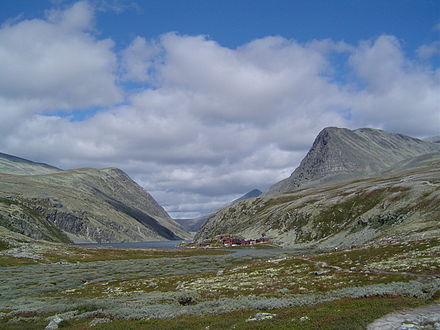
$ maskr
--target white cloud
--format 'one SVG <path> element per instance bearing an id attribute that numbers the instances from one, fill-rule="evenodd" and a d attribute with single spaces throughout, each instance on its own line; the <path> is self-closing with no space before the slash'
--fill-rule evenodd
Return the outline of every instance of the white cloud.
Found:
<path id="1" fill-rule="evenodd" d="M 436 41 L 432 43 L 427 45 L 423 45 L 419 47 L 416 51 L 418 56 L 423 59 L 428 59 L 436 55 L 439 55 L 440 53 L 440 41 Z"/>
<path id="2" fill-rule="evenodd" d="M 75 31 L 80 32 L 91 29 L 93 25 L 94 17 L 93 11 L 88 2 L 84 1 L 79 1 L 71 6 L 69 9 L 63 11 L 59 10 L 51 10 L 47 11 L 47 21 L 55 25 L 66 32 L 70 32 Z"/>
<path id="3" fill-rule="evenodd" d="M 279 37 L 266 37 L 255 40 L 234 49 L 224 47 L 204 36 L 183 36 L 171 32 L 151 41 L 138 36 L 120 55 L 118 62 L 111 40 L 99 40 L 94 34 L 94 11 L 86 2 L 79 2 L 67 10 L 49 12 L 46 19 L 17 22 L 0 28 L 0 124 L 1 132 L 0 147 L 2 151 L 67 168 L 90 166 L 99 167 L 115 166 L 125 170 L 149 191 L 174 214 L 193 214 L 220 206 L 254 188 L 264 189 L 273 183 L 289 175 L 305 154 L 319 131 L 326 126 L 350 127 L 377 127 L 414 135 L 438 135 L 439 122 L 440 72 L 429 68 L 426 61 L 418 63 L 407 58 L 398 39 L 389 35 L 354 45 L 328 40 L 314 40 L 304 44 Z M 60 116 L 46 114 L 63 109 L 68 111 L 102 105 L 102 110 L 84 121 L 74 122 Z M 115 82 L 119 79 L 145 83 L 145 87 L 122 95 Z M 342 54 L 338 59 L 348 68 L 349 82 L 340 78 L 332 60 Z M 116 104 L 123 96 L 125 105 Z"/>
<path id="4" fill-rule="evenodd" d="M 122 53 L 122 65 L 123 77 L 124 79 L 138 82 L 148 82 L 151 78 L 151 74 L 149 71 L 154 69 L 155 64 L 155 58 L 159 55 L 160 49 L 154 42 L 149 42 L 141 37 L 136 37 L 130 45 Z"/>
<path id="5" fill-rule="evenodd" d="M 439 133 L 440 121 L 439 115 L 440 107 L 440 82 L 436 76 L 436 72 L 431 69 L 422 66 L 405 58 L 399 42 L 394 36 L 382 36 L 374 41 L 364 42 L 355 50 L 350 59 L 351 65 L 364 87 L 350 95 L 353 118 L 357 125 L 367 125 L 416 136 L 435 135 Z"/>
<path id="6" fill-rule="evenodd" d="M 79 2 L 64 11 L 50 11 L 45 20 L 37 19 L 23 21 L 5 25 L 0 28 L 0 105 L 2 109 L 0 116 L 5 122 L 10 120 L 19 114 L 26 115 L 37 113 L 109 105 L 120 101 L 122 97 L 120 90 L 115 84 L 116 76 L 112 73 L 116 68 L 116 57 L 112 50 L 114 43 L 110 40 L 96 40 L 89 31 L 93 26 L 93 12 L 86 2 Z"/>

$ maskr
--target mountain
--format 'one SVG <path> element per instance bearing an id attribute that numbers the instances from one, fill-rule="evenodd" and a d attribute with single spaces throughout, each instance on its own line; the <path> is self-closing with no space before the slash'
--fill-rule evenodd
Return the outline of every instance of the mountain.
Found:
<path id="1" fill-rule="evenodd" d="M 258 189 L 253 189 L 244 195 L 233 201 L 232 203 L 234 203 L 251 198 L 259 197 L 262 193 L 263 192 Z"/>
<path id="2" fill-rule="evenodd" d="M 53 173 L 61 170 L 57 168 L 47 164 L 34 162 L 21 158 L 14 156 L 2 153 L 0 153 L 0 173 L 6 174 L 25 175 L 31 175 L 44 174 Z"/>
<path id="3" fill-rule="evenodd" d="M 27 166 L 18 166 L 15 156 L 2 156 L 3 168 L 19 168 L 14 174 L 0 173 L 0 226 L 36 239 L 42 239 L 58 242 L 119 242 L 178 239 L 186 239 L 190 237 L 189 233 L 173 220 L 154 198 L 122 171 L 114 168 L 100 169 L 79 169 L 62 171 L 49 166 L 28 161 L 17 161 Z M 23 175 L 27 167 L 32 174 L 47 168 L 51 173 L 34 175 Z"/>
<path id="4" fill-rule="evenodd" d="M 290 177 L 275 184 L 269 188 L 265 195 L 271 195 L 284 192 L 292 191 L 301 187 L 309 187 L 352 179 L 363 178 L 381 173 L 400 161 L 423 154 L 440 151 L 440 145 L 424 141 L 401 134 L 397 134 L 377 129 L 365 128 L 351 130 L 344 128 L 329 127 L 322 130 L 317 137 L 308 153 Z"/>
<path id="5" fill-rule="evenodd" d="M 434 143 L 440 144 L 440 136 L 434 136 L 432 137 L 431 137 L 424 139 L 424 141 Z"/>
<path id="6" fill-rule="evenodd" d="M 175 221 L 181 225 L 184 229 L 190 232 L 197 232 L 201 227 L 208 219 L 210 215 L 204 215 L 199 217 L 190 219 L 175 219 Z"/>
<path id="7" fill-rule="evenodd" d="M 404 238 L 409 235 L 429 236 L 440 235 L 440 153 L 431 153 L 402 161 L 385 173 L 367 178 L 299 189 L 286 193 L 250 199 L 236 203 L 220 210 L 203 225 L 195 239 L 200 241 L 217 235 L 226 234 L 239 235 L 249 239 L 259 237 L 264 233 L 274 242 L 286 247 L 305 247 L 309 246 L 328 247 L 347 247 L 378 239 Z"/>
<path id="8" fill-rule="evenodd" d="M 197 232 L 206 221 L 213 217 L 216 211 L 214 211 L 207 215 L 204 215 L 196 218 L 190 219 L 175 219 L 176 223 L 177 222 L 184 227 L 187 231 L 192 232 Z M 259 189 L 254 189 L 235 200 L 231 202 L 231 204 L 247 199 L 257 197 L 261 195 L 262 193 Z"/>

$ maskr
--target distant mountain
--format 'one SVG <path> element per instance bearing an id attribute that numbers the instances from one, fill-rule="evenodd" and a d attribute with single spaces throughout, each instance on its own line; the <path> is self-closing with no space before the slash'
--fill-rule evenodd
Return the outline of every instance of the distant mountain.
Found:
<path id="1" fill-rule="evenodd" d="M 14 156 L 2 153 L 0 153 L 0 173 L 6 174 L 23 175 L 32 175 L 45 174 L 52 173 L 60 171 L 60 169 L 43 163 L 38 163 Z"/>
<path id="2" fill-rule="evenodd" d="M 187 231 L 192 232 L 197 232 L 205 222 L 215 215 L 215 211 L 207 215 L 204 215 L 196 218 L 190 219 L 175 219 L 175 221 L 184 227 Z M 230 203 L 229 205 L 243 200 L 260 196 L 262 193 L 259 189 L 254 189 L 235 200 Z"/>
<path id="3" fill-rule="evenodd" d="M 194 239 L 201 240 L 223 234 L 229 234 L 252 238 L 259 237 L 263 232 L 274 242 L 286 247 L 348 247 L 379 239 L 403 239 L 410 235 L 418 235 L 422 237 L 438 237 L 440 218 L 440 153 L 430 153 L 405 160 L 388 169 L 386 173 L 361 179 L 298 189 L 288 193 L 260 197 L 239 202 L 217 211 L 201 228 Z"/>
<path id="4" fill-rule="evenodd" d="M 424 141 L 432 143 L 436 143 L 440 144 L 440 136 L 435 136 L 431 137 L 424 139 Z"/>
<path id="5" fill-rule="evenodd" d="M 400 161 L 423 154 L 440 151 L 440 145 L 403 135 L 376 129 L 366 128 L 351 130 L 344 128 L 329 127 L 322 130 L 317 137 L 308 153 L 290 177 L 275 184 L 269 188 L 265 195 L 270 195 L 292 191 L 299 188 L 309 187 L 346 180 L 362 178 L 378 174 Z"/>
<path id="6" fill-rule="evenodd" d="M 262 193 L 263 192 L 258 189 L 254 189 L 237 199 L 232 202 L 233 203 L 234 203 L 251 198 L 259 197 Z"/>
<path id="7" fill-rule="evenodd" d="M 154 198 L 122 171 L 114 168 L 102 169 L 81 169 L 61 171 L 48 165 L 35 163 L 7 155 L 2 157 L 3 166 L 8 174 L 0 173 L 0 226 L 33 238 L 59 242 L 118 242 L 177 239 L 190 237 L 189 233 L 173 220 Z M 39 175 L 24 175 L 28 168 L 30 173 Z M 46 174 L 40 173 L 47 169 L 50 173 Z M 16 169 L 15 174 L 10 174 L 14 168 Z"/>
<path id="8" fill-rule="evenodd" d="M 204 215 L 199 217 L 190 219 L 175 219 L 175 221 L 179 224 L 186 230 L 190 232 L 197 232 L 204 223 L 208 220 L 210 215 Z"/>

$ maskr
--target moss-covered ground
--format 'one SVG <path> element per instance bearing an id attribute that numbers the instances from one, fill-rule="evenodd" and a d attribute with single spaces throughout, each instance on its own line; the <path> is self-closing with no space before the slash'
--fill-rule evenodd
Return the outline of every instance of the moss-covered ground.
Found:
<path id="1" fill-rule="evenodd" d="M 203 255 L 217 255 L 228 254 L 225 251 L 208 249 L 144 249 L 122 248 L 96 247 L 69 247 L 61 249 L 55 249 L 47 250 L 44 254 L 44 260 L 47 262 L 58 262 L 62 260 L 68 262 L 92 262 L 97 261 L 120 260 L 159 258 L 182 258 Z"/>
<path id="2" fill-rule="evenodd" d="M 70 329 L 151 329 L 233 329 L 364 329 L 367 324 L 389 312 L 428 303 L 436 299 L 435 292 L 439 291 L 438 268 L 440 239 L 431 238 L 407 242 L 395 241 L 350 250 L 304 255 L 293 251 L 263 250 L 256 254 L 235 253 L 222 254 L 217 250 L 154 250 L 107 248 L 92 248 L 65 246 L 64 253 L 59 245 L 56 253 L 45 250 L 44 260 L 34 261 L 24 258 L 15 258 L 33 264 L 26 265 L 10 259 L 8 265 L 13 267 L 0 267 L 0 329 L 43 329 L 57 314 L 63 320 L 58 326 Z M 268 312 L 276 315 L 273 319 L 262 321 L 246 321 L 257 312 Z"/>
<path id="3" fill-rule="evenodd" d="M 367 270 L 393 272 L 404 272 L 420 274 L 440 275 L 440 238 L 431 238 L 414 241 L 407 241 L 401 240 L 393 242 L 389 244 L 380 244 L 363 248 L 344 251 L 340 251 L 313 256 L 312 260 L 325 262 L 347 269 Z"/>
<path id="4" fill-rule="evenodd" d="M 135 329 L 179 329 L 183 330 L 190 329 L 363 329 L 374 320 L 388 313 L 405 308 L 416 307 L 420 305 L 420 301 L 413 298 L 403 298 L 384 296 L 377 297 L 354 299 L 342 299 L 336 302 L 318 304 L 318 305 L 284 309 L 270 310 L 276 315 L 275 319 L 249 322 L 248 319 L 258 311 L 245 310 L 217 315 L 212 315 L 199 317 L 195 316 L 183 316 L 172 319 L 155 319 L 143 321 L 123 321 L 117 320 L 99 324 L 94 329 L 112 329 L 116 330 Z M 78 322 L 66 322 L 64 325 L 66 329 L 83 329 L 89 326 L 91 319 L 85 319 Z"/>

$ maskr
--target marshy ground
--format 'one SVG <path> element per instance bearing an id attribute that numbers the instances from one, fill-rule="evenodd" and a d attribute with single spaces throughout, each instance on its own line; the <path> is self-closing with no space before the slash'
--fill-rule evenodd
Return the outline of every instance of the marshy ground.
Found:
<path id="1" fill-rule="evenodd" d="M 137 329 L 141 328 L 172 329 L 280 329 L 362 329 L 372 322 L 388 313 L 439 302 L 440 278 L 440 238 L 419 239 L 410 241 L 394 240 L 349 250 L 320 253 L 314 252 L 269 249 L 256 254 L 228 253 L 216 250 L 163 250 L 77 247 L 49 244 L 24 243 L 14 247 L 4 243 L 0 247 L 0 329 L 43 329 L 51 322 L 67 329 Z M 256 313 L 270 313 L 266 319 L 250 321 Z"/>

